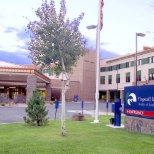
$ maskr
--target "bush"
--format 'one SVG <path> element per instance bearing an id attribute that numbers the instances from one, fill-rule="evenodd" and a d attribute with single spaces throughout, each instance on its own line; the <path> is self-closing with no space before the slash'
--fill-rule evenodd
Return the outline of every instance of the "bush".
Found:
<path id="1" fill-rule="evenodd" d="M 5 106 L 5 103 L 1 103 L 0 102 L 1 106 Z"/>
<path id="2" fill-rule="evenodd" d="M 38 89 L 36 89 L 33 91 L 33 95 L 32 98 L 28 101 L 28 105 L 26 109 L 25 110 L 27 113 L 28 119 L 27 117 L 23 117 L 25 122 L 30 124 L 40 126 L 49 122 L 48 121 L 49 118 L 46 118 L 47 114 L 48 114 L 48 110 L 46 111 L 45 103 L 44 99 L 41 95 L 41 94 Z"/>

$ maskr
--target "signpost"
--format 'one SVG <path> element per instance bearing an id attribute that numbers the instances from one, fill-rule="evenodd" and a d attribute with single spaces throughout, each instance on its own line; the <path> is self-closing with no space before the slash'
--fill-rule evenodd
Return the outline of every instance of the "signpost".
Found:
<path id="1" fill-rule="evenodd" d="M 83 114 L 84 102 L 82 100 L 81 104 L 82 112 L 82 116 Z"/>
<path id="2" fill-rule="evenodd" d="M 108 110 L 109 104 L 107 99 L 106 106 L 106 113 L 108 116 Z"/>
<path id="3" fill-rule="evenodd" d="M 59 104 L 60 102 L 57 98 L 55 101 L 55 110 L 56 108 L 55 115 L 55 120 L 56 118 L 57 109 L 59 108 Z"/>
<path id="4" fill-rule="evenodd" d="M 136 116 L 148 118 L 154 118 L 154 86 L 152 85 L 148 85 L 144 86 L 137 86 L 125 87 L 124 92 L 124 111 L 126 115 L 131 116 Z"/>

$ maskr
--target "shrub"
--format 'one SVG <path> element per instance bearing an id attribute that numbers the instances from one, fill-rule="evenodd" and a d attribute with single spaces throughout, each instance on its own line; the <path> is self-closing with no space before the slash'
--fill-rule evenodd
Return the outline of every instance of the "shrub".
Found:
<path id="1" fill-rule="evenodd" d="M 27 113 L 28 119 L 27 117 L 23 117 L 25 122 L 30 124 L 40 126 L 49 122 L 48 121 L 49 118 L 46 118 L 47 114 L 48 114 L 48 110 L 46 110 L 44 98 L 41 95 L 41 94 L 38 89 L 36 89 L 33 91 L 33 95 L 28 102 L 28 105 L 26 109 L 25 110 Z"/>
<path id="2" fill-rule="evenodd" d="M 0 102 L 1 106 L 5 106 L 5 103 L 1 103 Z"/>

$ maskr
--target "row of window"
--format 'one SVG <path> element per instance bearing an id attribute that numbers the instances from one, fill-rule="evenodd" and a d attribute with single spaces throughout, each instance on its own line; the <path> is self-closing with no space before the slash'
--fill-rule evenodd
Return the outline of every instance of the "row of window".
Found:
<path id="1" fill-rule="evenodd" d="M 149 80 L 154 80 L 154 69 L 149 69 Z M 131 81 L 130 72 L 127 72 L 125 76 L 127 76 L 125 78 L 125 82 L 128 83 Z M 101 76 L 100 79 L 100 84 L 105 84 L 106 82 L 105 76 Z M 137 81 L 141 81 L 141 71 L 137 71 Z M 120 74 L 116 74 L 116 83 L 120 83 Z M 112 84 L 112 75 L 109 75 L 108 78 L 108 84 Z"/>
<path id="2" fill-rule="evenodd" d="M 102 67 L 100 68 L 100 72 L 106 72 L 120 69 L 132 67 L 134 66 L 134 61 L 130 61 L 132 62 L 128 62 L 120 64 L 107 67 Z M 138 59 L 137 64 L 138 65 L 142 65 L 150 63 L 154 63 L 154 56 L 150 57 L 142 59 Z"/>

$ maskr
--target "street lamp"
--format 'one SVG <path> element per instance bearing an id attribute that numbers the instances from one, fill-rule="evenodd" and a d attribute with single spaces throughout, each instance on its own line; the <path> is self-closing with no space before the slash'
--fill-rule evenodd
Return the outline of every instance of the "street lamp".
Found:
<path id="1" fill-rule="evenodd" d="M 138 43 L 138 39 L 137 41 L 138 36 L 143 37 L 146 35 L 143 33 L 136 33 L 136 47 L 135 60 L 134 64 L 135 68 L 135 72 L 134 79 L 136 87 L 137 85 L 137 52 L 138 48 L 137 50 Z"/>
<path id="2" fill-rule="evenodd" d="M 86 28 L 90 30 L 90 29 L 94 29 L 98 26 L 96 25 L 90 25 L 86 27 Z"/>
<path id="3" fill-rule="evenodd" d="M 96 87 L 95 98 L 96 102 L 95 113 L 95 119 L 93 123 L 99 123 L 98 116 L 98 108 L 99 92 L 99 76 L 100 78 L 99 74 L 100 66 L 99 68 L 100 56 L 100 30 L 102 29 L 103 23 L 103 17 L 102 10 L 104 3 L 104 1 L 102 0 L 98 0 L 98 21 L 97 25 L 93 25 L 87 26 L 87 29 L 93 29 L 97 27 L 96 34 Z"/>
<path id="4" fill-rule="evenodd" d="M 116 100 L 118 97 L 118 80 L 119 82 L 118 73 L 118 64 L 116 68 L 117 70 L 117 74 L 116 79 L 117 85 L 116 96 Z"/>
<path id="5" fill-rule="evenodd" d="M 96 103 L 95 108 L 95 118 L 94 123 L 99 123 L 98 116 L 98 107 L 99 93 L 99 72 L 100 66 L 99 68 L 100 54 L 100 33 L 99 29 L 100 29 L 98 25 L 91 25 L 87 26 L 87 28 L 88 30 L 97 28 L 96 31 L 96 84 L 95 99 Z"/>

